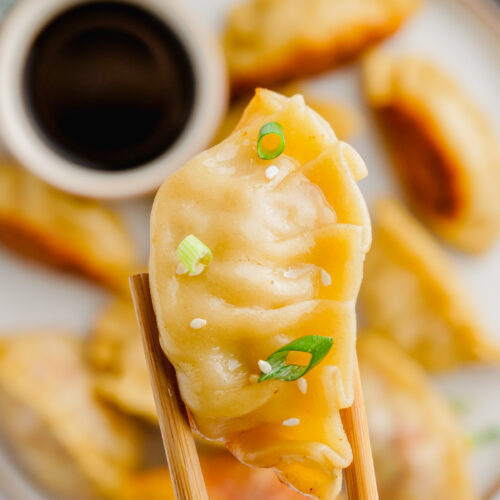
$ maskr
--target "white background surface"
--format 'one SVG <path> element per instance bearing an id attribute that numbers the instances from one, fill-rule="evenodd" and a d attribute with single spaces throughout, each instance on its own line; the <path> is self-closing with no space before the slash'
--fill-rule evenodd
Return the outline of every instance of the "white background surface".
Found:
<path id="1" fill-rule="evenodd" d="M 416 52 L 427 55 L 449 70 L 474 97 L 498 128 L 500 138 L 500 40 L 496 39 L 466 10 L 453 0 L 429 0 L 426 6 L 387 44 L 396 50 Z M 47 326 L 64 327 L 84 336 L 106 298 L 106 293 L 94 286 L 75 278 L 54 273 L 46 269 L 19 259 L 0 248 L 0 331 L 9 333 L 14 329 Z M 479 368 L 466 370 L 440 377 L 437 382 L 451 397 L 465 402 L 469 409 L 462 417 L 469 433 L 500 424 L 500 371 Z M 447 250 L 462 274 L 472 297 L 491 331 L 500 340 L 500 242 L 491 252 L 480 258 L 466 257 Z M 387 167 L 387 157 L 379 143 L 367 116 L 367 123 L 364 131 L 352 142 L 364 158 L 370 170 L 370 177 L 360 183 L 370 205 L 380 195 L 398 192 Z M 361 111 L 365 109 L 360 91 L 359 68 L 354 65 L 313 79 L 311 84 L 323 95 L 342 101 Z M 471 466 L 475 471 L 481 491 L 485 491 L 500 475 L 500 443 L 493 443 L 473 452 L 471 456 Z M 125 215 L 145 259 L 147 254 L 149 199 L 117 204 Z M 225 10 L 234 0 L 181 0 L 193 7 L 205 20 L 216 28 L 222 26 Z M 0 456 L 0 490 L 4 487 L 6 478 L 2 475 L 2 460 Z"/>

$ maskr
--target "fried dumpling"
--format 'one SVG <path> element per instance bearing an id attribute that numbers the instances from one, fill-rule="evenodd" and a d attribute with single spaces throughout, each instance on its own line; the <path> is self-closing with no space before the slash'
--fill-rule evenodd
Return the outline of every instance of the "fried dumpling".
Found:
<path id="1" fill-rule="evenodd" d="M 445 399 L 436 391 L 422 369 L 393 343 L 369 331 L 360 335 L 358 341 L 358 353 L 380 500 L 470 500 L 475 499 L 466 465 L 466 440 L 457 423 L 455 415 Z"/>
<path id="2" fill-rule="evenodd" d="M 176 370 L 181 393 L 199 432 L 210 439 L 223 441 L 235 456 L 248 465 L 275 469 L 283 481 L 316 498 L 333 499 L 341 487 L 341 471 L 351 462 L 351 452 L 338 412 L 352 403 L 352 379 L 355 343 L 355 303 L 362 276 L 364 255 L 370 245 L 371 235 L 367 208 L 355 181 L 366 174 L 366 167 L 356 151 L 337 139 L 326 121 L 306 106 L 301 95 L 288 98 L 270 91 L 258 90 L 233 134 L 222 143 L 194 158 L 166 181 L 156 196 L 151 219 L 150 285 L 163 348 Z M 306 374 L 301 383 L 270 380 L 258 383 L 259 365 L 270 371 L 264 361 L 278 349 L 306 335 L 333 336 L 333 346 L 321 363 Z M 214 259 L 200 275 L 178 274 L 176 250 L 185 237 L 192 234 L 211 249 Z M 258 158 L 257 140 L 262 125 L 271 122 L 281 125 L 285 138 L 284 153 L 271 161 Z"/>
<path id="3" fill-rule="evenodd" d="M 133 306 L 131 301 L 123 299 L 115 299 L 100 315 L 94 327 L 89 343 L 89 357 L 93 370 L 96 390 L 100 396 L 128 413 L 142 417 L 153 422 L 157 422 L 157 415 L 141 339 Z"/>
<path id="4" fill-rule="evenodd" d="M 0 164 L 0 241 L 23 254 L 62 269 L 79 273 L 117 290 L 128 290 L 127 278 L 136 267 L 136 256 L 132 240 L 118 215 L 98 202 L 66 194 L 46 184 L 31 174 L 18 167 Z"/>
<path id="5" fill-rule="evenodd" d="M 227 22 L 223 39 L 233 93 L 239 93 L 245 90 L 253 91 L 257 86 L 269 86 L 287 80 L 322 71 L 358 54 L 369 46 L 392 34 L 417 7 L 421 0 L 248 0 L 233 9 Z"/>
<path id="6" fill-rule="evenodd" d="M 77 499 L 95 498 L 96 494 L 111 495 L 120 487 L 125 477 L 132 472 L 137 463 L 140 451 L 137 431 L 128 420 L 105 407 L 94 398 L 91 376 L 83 360 L 83 341 L 68 333 L 38 332 L 0 337 L 0 434 L 24 469 L 47 490 L 58 497 Z"/>
<path id="7" fill-rule="evenodd" d="M 462 363 L 475 362 L 500 362 L 500 345 L 496 345 L 485 330 L 456 272 L 444 252 L 430 234 L 395 201 L 386 198 L 377 204 L 375 212 L 375 228 L 373 245 L 365 263 L 365 278 L 361 291 L 362 310 L 369 325 L 393 339 L 410 355 L 429 370 L 443 370 L 452 368 Z"/>
<path id="8" fill-rule="evenodd" d="M 439 68 L 430 62 L 416 57 L 405 56 L 393 57 L 385 53 L 376 52 L 367 58 L 364 70 L 366 93 L 370 104 L 377 113 L 394 158 L 394 166 L 405 191 L 415 210 L 432 229 L 451 244 L 465 251 L 476 253 L 484 250 L 490 246 L 500 231 L 500 150 L 497 137 L 491 125 L 467 95 Z"/>

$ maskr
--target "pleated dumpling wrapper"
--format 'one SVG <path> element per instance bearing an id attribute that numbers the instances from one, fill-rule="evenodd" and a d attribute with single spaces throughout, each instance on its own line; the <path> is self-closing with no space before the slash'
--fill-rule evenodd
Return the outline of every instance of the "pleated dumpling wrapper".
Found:
<path id="1" fill-rule="evenodd" d="M 119 215 L 97 201 L 82 198 L 64 193 L 48 185 L 21 168 L 0 163 L 0 241 L 24 255 L 65 270 L 81 274 L 117 291 L 129 293 L 128 284 L 128 277 L 138 266 L 136 253 L 131 237 Z"/>
<path id="2" fill-rule="evenodd" d="M 420 4 L 420 0 L 247 0 L 235 7 L 229 15 L 223 39 L 233 93 L 254 90 L 256 86 L 268 86 L 328 69 L 359 54 L 368 47 L 395 32 Z"/>
<path id="3" fill-rule="evenodd" d="M 458 275 L 444 251 L 425 228 L 421 225 L 394 200 L 386 199 L 379 201 L 375 209 L 375 224 L 373 245 L 365 263 L 365 277 L 361 291 L 362 311 L 369 325 L 391 338 L 416 360 L 429 370 L 438 371 L 450 369 L 462 364 L 476 362 L 500 363 L 500 343 L 495 343 L 481 322 L 479 316 Z"/>
<path id="4" fill-rule="evenodd" d="M 137 429 L 130 421 L 106 407 L 95 398 L 90 372 L 84 362 L 83 341 L 71 334 L 40 331 L 35 333 L 17 333 L 0 339 L 0 434 L 22 466 L 55 498 L 87 499 L 94 498 L 96 494 L 111 496 L 116 493 L 125 479 L 137 466 L 141 450 Z"/>
<path id="5" fill-rule="evenodd" d="M 157 415 L 139 328 L 131 300 L 116 299 L 99 314 L 88 343 L 88 356 L 92 367 L 96 391 L 102 398 L 117 406 L 125 412 L 141 417 L 153 423 L 157 423 Z"/>
<path id="6" fill-rule="evenodd" d="M 392 56 L 386 53 L 376 52 L 367 57 L 364 67 L 365 88 L 369 103 L 376 110 L 393 156 L 394 167 L 408 197 L 414 208 L 430 228 L 451 244 L 464 251 L 477 253 L 489 248 L 500 232 L 500 149 L 498 145 L 499 138 L 492 126 L 468 95 L 448 76 L 438 67 L 429 61 L 411 56 Z"/>
<path id="7" fill-rule="evenodd" d="M 356 322 L 355 303 L 362 276 L 364 255 L 371 242 L 371 230 L 366 206 L 355 181 L 367 174 L 363 161 L 351 147 L 337 139 L 327 122 L 305 105 L 301 95 L 288 98 L 267 90 L 258 90 L 233 134 L 218 145 L 194 158 L 166 181 L 155 198 L 151 222 L 152 239 L 150 265 L 151 291 L 163 348 L 176 370 L 181 393 L 199 432 L 210 439 L 223 441 L 235 456 L 248 465 L 274 468 L 284 482 L 313 497 L 333 500 L 341 487 L 341 470 L 351 462 L 352 455 L 338 412 L 352 404 Z M 323 347 L 330 336 L 334 341 L 327 355 L 299 381 L 257 380 L 274 365 L 267 359 L 279 349 L 307 336 L 314 336 Z M 182 274 L 176 252 L 183 239 L 192 234 L 211 249 L 213 259 L 200 275 Z M 286 141 L 283 154 L 271 160 L 260 159 L 256 148 L 260 129 L 267 123 L 280 124 Z M 310 354 L 292 352 L 287 362 L 305 367 L 310 361 Z"/>
<path id="8" fill-rule="evenodd" d="M 467 468 L 466 441 L 451 407 L 442 395 L 435 389 L 423 370 L 392 342 L 372 332 L 360 334 L 358 341 L 358 354 L 379 493 L 381 500 L 473 500 L 477 498 L 473 490 Z"/>

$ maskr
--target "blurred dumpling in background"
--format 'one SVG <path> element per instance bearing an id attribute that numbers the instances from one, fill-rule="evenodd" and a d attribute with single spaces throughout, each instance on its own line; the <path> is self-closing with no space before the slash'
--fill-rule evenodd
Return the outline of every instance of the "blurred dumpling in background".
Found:
<path id="1" fill-rule="evenodd" d="M 393 343 L 373 333 L 362 333 L 358 340 L 359 361 L 380 499 L 385 500 L 472 500 L 476 498 L 467 472 L 465 439 L 460 430 L 453 412 L 445 400 L 434 388 L 422 369 L 409 358 Z"/>
<path id="2" fill-rule="evenodd" d="M 395 201 L 386 198 L 377 204 L 374 215 L 375 223 L 373 244 L 365 262 L 365 275 L 360 296 L 363 313 L 369 326 L 390 337 L 422 365 L 431 370 L 446 370 L 466 362 L 500 362 L 500 347 L 490 339 L 447 256 L 430 234 Z"/>
<path id="3" fill-rule="evenodd" d="M 93 371 L 96 389 L 99 395 L 128 413 L 142 417 L 154 423 L 158 421 L 150 381 L 139 330 L 132 301 L 123 299 L 115 299 L 99 316 L 88 343 L 88 352 Z"/>
<path id="4" fill-rule="evenodd" d="M 249 0 L 233 9 L 228 19 L 223 40 L 233 92 L 239 93 L 245 90 L 253 91 L 256 86 L 270 86 L 290 79 L 325 70 L 357 54 L 369 46 L 392 34 L 420 3 L 420 0 Z"/>
<path id="5" fill-rule="evenodd" d="M 356 111 L 341 103 L 329 98 L 323 97 L 311 90 L 305 85 L 301 83 L 294 83 L 287 85 L 278 87 L 276 91 L 287 96 L 292 96 L 296 94 L 302 94 L 307 105 L 313 109 L 329 122 L 337 137 L 342 140 L 346 140 L 357 134 L 359 130 L 363 127 L 363 119 Z M 253 95 L 247 95 L 233 100 L 225 117 L 220 126 L 213 143 L 217 144 L 229 136 L 236 126 L 245 108 Z"/>
<path id="6" fill-rule="evenodd" d="M 364 75 L 366 92 L 369 103 L 376 111 L 393 154 L 395 168 L 408 197 L 416 211 L 433 230 L 450 243 L 463 250 L 476 253 L 487 249 L 497 237 L 500 230 L 500 149 L 498 145 L 499 136 L 495 134 L 491 125 L 467 95 L 438 67 L 428 61 L 407 55 L 394 57 L 382 52 L 376 52 L 367 57 L 364 66 Z"/>
<path id="7" fill-rule="evenodd" d="M 210 500 L 304 500 L 304 496 L 287 487 L 278 480 L 273 472 L 267 469 L 250 468 L 243 465 L 226 452 L 200 451 L 200 459 L 204 477 Z M 141 472 L 131 477 L 124 483 L 123 488 L 119 496 L 120 500 L 175 500 L 173 489 L 168 470 L 166 467 Z M 341 500 L 340 495 L 336 500 Z"/>
<path id="8" fill-rule="evenodd" d="M 22 254 L 61 269 L 76 272 L 116 290 L 128 292 L 127 278 L 137 266 L 137 260 L 132 239 L 118 215 L 98 202 L 66 194 L 46 184 L 31 174 L 18 167 L 0 164 L 0 241 Z"/>
<path id="9" fill-rule="evenodd" d="M 365 164 L 354 149 L 336 138 L 328 123 L 306 105 L 301 95 L 290 98 L 260 88 L 246 109 L 234 133 L 218 145 L 198 155 L 170 177 L 157 193 L 151 219 L 150 287 L 164 351 L 176 369 L 181 394 L 200 433 L 210 439 L 222 441 L 235 456 L 248 465 L 275 469 L 283 481 L 314 497 L 332 500 L 340 489 L 342 471 L 353 458 L 340 418 L 340 410 L 352 404 L 356 327 L 355 304 L 363 272 L 363 259 L 372 239 L 367 207 L 355 181 L 367 175 Z M 305 374 L 304 384 L 272 378 L 258 383 L 263 361 L 291 342 L 308 336 L 333 337 L 333 345 L 319 364 Z M 210 265 L 199 275 L 178 274 L 179 262 L 175 249 L 191 233 L 201 240 L 214 253 Z M 280 123 L 286 140 L 283 153 L 269 162 L 257 155 L 258 132 L 265 123 Z"/>
<path id="10" fill-rule="evenodd" d="M 94 397 L 91 376 L 83 361 L 83 341 L 71 334 L 40 331 L 0 338 L 0 433 L 9 450 L 25 471 L 53 495 L 77 500 L 92 498 L 97 494 L 108 496 L 113 495 L 137 464 L 140 452 L 138 431 L 128 420 L 105 407 Z"/>

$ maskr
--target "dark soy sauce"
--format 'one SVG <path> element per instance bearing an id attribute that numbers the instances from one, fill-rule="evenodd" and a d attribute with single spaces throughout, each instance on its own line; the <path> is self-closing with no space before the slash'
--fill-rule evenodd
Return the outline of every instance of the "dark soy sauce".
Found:
<path id="1" fill-rule="evenodd" d="M 188 54 L 180 41 L 170 29 L 153 15 L 142 9 L 125 3 L 107 2 L 94 2 L 80 5 L 64 12 L 48 24 L 35 39 L 24 72 L 24 85 L 28 111 L 43 138 L 60 154 L 83 166 L 103 170 L 119 170 L 132 168 L 155 159 L 172 145 L 186 126 L 194 104 L 195 84 L 193 71 Z"/>

